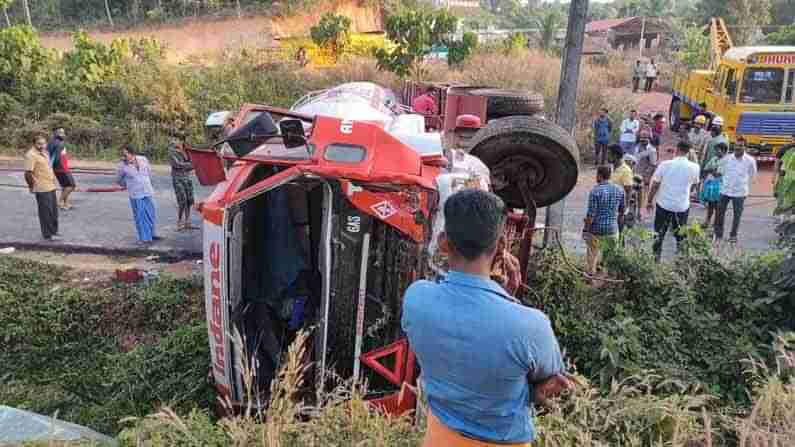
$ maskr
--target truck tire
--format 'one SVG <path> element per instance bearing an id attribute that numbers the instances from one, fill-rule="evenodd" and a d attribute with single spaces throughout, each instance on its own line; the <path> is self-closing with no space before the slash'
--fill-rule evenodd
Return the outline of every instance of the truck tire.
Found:
<path id="1" fill-rule="evenodd" d="M 680 128 L 681 102 L 679 99 L 674 98 L 671 103 L 669 113 L 669 124 L 670 130 L 674 132 L 678 132 Z"/>
<path id="2" fill-rule="evenodd" d="M 544 99 L 541 94 L 518 90 L 484 89 L 471 90 L 471 95 L 483 96 L 487 97 L 487 119 L 494 119 L 514 115 L 532 115 L 543 112 L 544 108 Z"/>
<path id="3" fill-rule="evenodd" d="M 492 188 L 505 202 L 509 208 L 527 208 L 520 184 L 524 184 L 535 207 L 544 207 L 556 203 L 567 195 L 577 184 L 579 152 L 574 138 L 562 128 L 544 119 L 530 116 L 514 116 L 497 119 L 490 122 L 473 137 L 470 153 L 483 161 L 491 171 Z"/>

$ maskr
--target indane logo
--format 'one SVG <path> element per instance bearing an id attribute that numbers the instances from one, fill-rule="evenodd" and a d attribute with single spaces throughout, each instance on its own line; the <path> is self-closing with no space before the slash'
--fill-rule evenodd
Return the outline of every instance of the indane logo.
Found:
<path id="1" fill-rule="evenodd" d="M 226 378 L 225 351 L 221 294 L 220 250 L 220 243 L 213 241 L 210 245 L 209 251 L 210 273 L 210 282 L 211 304 L 209 323 L 209 331 L 211 340 L 213 345 L 214 355 L 213 368 L 216 373 L 222 377 Z M 229 391 L 228 387 L 216 382 L 216 386 L 220 388 L 222 392 L 228 395 Z"/>

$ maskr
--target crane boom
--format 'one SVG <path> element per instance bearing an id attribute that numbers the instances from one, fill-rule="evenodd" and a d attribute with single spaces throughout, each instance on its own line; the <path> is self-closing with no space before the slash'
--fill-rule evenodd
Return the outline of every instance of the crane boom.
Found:
<path id="1" fill-rule="evenodd" d="M 723 19 L 721 18 L 711 18 L 710 28 L 711 50 L 712 52 L 710 64 L 710 69 L 716 72 L 724 53 L 734 46 L 730 35 Z"/>

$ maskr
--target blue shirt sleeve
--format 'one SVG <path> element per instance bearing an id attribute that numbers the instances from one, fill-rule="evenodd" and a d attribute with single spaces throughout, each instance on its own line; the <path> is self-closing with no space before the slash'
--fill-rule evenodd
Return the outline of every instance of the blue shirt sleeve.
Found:
<path id="1" fill-rule="evenodd" d="M 529 371 L 527 376 L 530 383 L 535 384 L 539 383 L 555 375 L 564 372 L 565 368 L 557 339 L 556 339 L 549 320 L 546 316 L 538 312 L 538 317 L 533 319 L 532 328 L 527 333 L 522 342 L 524 350 L 525 361 Z"/>
<path id="2" fill-rule="evenodd" d="M 593 219 L 595 217 L 597 205 L 598 204 L 597 199 L 597 195 L 596 197 L 595 191 L 591 191 L 589 195 L 588 204 L 588 208 L 586 217 Z"/>

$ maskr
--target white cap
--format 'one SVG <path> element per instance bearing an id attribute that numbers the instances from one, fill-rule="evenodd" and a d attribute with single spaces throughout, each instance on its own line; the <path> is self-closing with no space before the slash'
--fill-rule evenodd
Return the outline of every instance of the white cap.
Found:
<path id="1" fill-rule="evenodd" d="M 712 121 L 712 124 L 715 125 L 722 126 L 724 125 L 724 121 L 722 117 L 720 116 L 715 116 Z"/>

